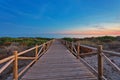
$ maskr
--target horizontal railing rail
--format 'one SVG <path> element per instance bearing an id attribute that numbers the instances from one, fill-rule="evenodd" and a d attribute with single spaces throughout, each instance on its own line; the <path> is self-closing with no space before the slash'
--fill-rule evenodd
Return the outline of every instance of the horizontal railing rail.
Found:
<path id="1" fill-rule="evenodd" d="M 18 53 L 18 51 L 14 51 L 12 56 L 10 56 L 0 60 L 0 65 L 4 63 L 4 64 L 0 69 L 0 74 L 9 67 L 9 65 L 13 64 L 13 80 L 18 80 L 21 75 L 32 65 L 47 51 L 51 44 L 52 44 L 53 40 L 51 40 L 45 43 L 40 45 L 36 45 L 36 46 L 26 50 Z M 19 71 L 18 66 L 18 60 L 32 60 L 25 68 L 18 73 L 18 69 Z M 22 55 L 27 53 L 33 50 L 34 50 L 35 50 L 35 54 L 34 57 L 29 57 L 27 56 L 28 57 L 22 56 Z"/>
<path id="2" fill-rule="evenodd" d="M 97 48 L 91 47 L 84 45 L 80 45 L 80 43 L 75 43 L 64 40 L 61 40 L 61 41 L 71 52 L 71 54 L 72 52 L 75 57 L 76 55 L 76 58 L 81 60 L 87 67 L 93 71 L 96 76 L 98 76 L 98 80 L 108 80 L 102 75 L 104 74 L 103 71 L 104 66 L 103 63 L 103 57 L 112 67 L 112 68 L 116 69 L 116 71 L 120 73 L 120 68 L 108 58 L 105 54 L 107 54 L 120 57 L 120 53 L 111 51 L 104 50 L 102 49 L 102 45 L 97 46 Z M 94 54 L 97 54 L 98 56 L 97 60 L 98 58 L 98 70 L 97 70 L 94 68 L 87 62 L 82 58 L 83 56 L 92 55 Z M 82 53 L 80 52 L 81 50 L 80 46 L 81 47 L 85 47 L 83 48 L 91 49 L 91 51 L 87 53 Z"/>

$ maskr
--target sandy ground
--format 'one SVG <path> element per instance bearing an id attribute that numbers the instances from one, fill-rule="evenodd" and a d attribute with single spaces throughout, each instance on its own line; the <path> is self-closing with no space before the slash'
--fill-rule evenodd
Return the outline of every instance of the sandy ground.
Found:
<path id="1" fill-rule="evenodd" d="M 104 76 L 109 80 L 120 80 L 120 75 L 116 70 L 112 68 L 110 64 L 108 64 L 108 63 L 104 58 Z M 97 55 L 93 55 L 93 56 L 86 57 L 84 58 L 85 60 L 86 61 L 90 64 L 97 70 Z M 110 56 L 109 58 L 118 66 L 120 67 L 120 57 Z"/>

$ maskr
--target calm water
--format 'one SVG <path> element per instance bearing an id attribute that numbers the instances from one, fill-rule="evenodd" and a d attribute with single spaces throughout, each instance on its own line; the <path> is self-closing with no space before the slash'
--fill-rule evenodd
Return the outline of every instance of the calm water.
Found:
<path id="1" fill-rule="evenodd" d="M 20 35 L 14 35 L 10 36 L 12 35 L 0 36 L 1 37 L 39 37 L 50 38 L 62 38 L 66 37 L 75 38 L 79 38 L 92 37 L 104 36 L 106 35 L 75 35 L 61 34 L 29 34 L 25 35 L 23 34 L 22 36 Z M 114 35 L 108 35 L 111 36 L 116 36 Z"/>
<path id="2" fill-rule="evenodd" d="M 79 38 L 92 37 L 105 36 L 107 35 L 67 35 L 63 34 L 65 35 L 61 34 L 44 34 L 42 35 L 38 35 L 38 37 L 42 37 L 53 38 L 62 38 L 66 37 L 75 38 Z M 108 35 L 111 36 L 116 36 L 114 35 Z"/>

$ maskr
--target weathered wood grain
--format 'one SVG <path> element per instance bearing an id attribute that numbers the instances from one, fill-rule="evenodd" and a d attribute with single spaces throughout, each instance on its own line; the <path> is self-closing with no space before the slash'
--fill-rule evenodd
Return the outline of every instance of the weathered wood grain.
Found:
<path id="1" fill-rule="evenodd" d="M 87 68 L 87 67 L 80 62 L 81 61 L 77 59 L 66 49 L 68 48 L 66 48 L 58 41 L 54 41 L 53 43 L 46 53 L 47 54 L 45 54 L 30 68 L 22 78 L 21 80 L 97 80 L 97 77 L 94 76 Z"/>

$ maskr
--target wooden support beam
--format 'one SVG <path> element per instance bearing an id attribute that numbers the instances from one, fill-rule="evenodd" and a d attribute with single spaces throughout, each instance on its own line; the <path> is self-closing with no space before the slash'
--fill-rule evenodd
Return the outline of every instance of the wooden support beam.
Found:
<path id="1" fill-rule="evenodd" d="M 112 68 L 116 69 L 116 70 L 120 75 L 120 70 L 119 66 L 118 66 L 114 63 L 104 54 L 102 54 L 104 58 L 105 60 L 106 58 L 106 60 L 112 67 Z"/>
<path id="2" fill-rule="evenodd" d="M 50 46 L 50 42 L 48 42 L 47 46 L 47 50 Z"/>
<path id="3" fill-rule="evenodd" d="M 14 51 L 13 55 L 14 53 L 14 59 L 13 72 L 13 80 L 18 80 L 18 52 L 16 51 Z"/>
<path id="4" fill-rule="evenodd" d="M 73 42 L 71 42 L 71 51 L 73 51 Z"/>
<path id="5" fill-rule="evenodd" d="M 81 53 L 80 56 L 82 57 L 92 55 L 94 55 L 98 53 L 96 51 L 92 51 L 92 52 L 85 53 Z"/>
<path id="6" fill-rule="evenodd" d="M 36 61 L 34 60 L 28 64 L 18 75 L 18 77 L 22 75 L 31 65 Z"/>
<path id="7" fill-rule="evenodd" d="M 68 49 L 68 42 L 66 40 L 66 46 Z"/>
<path id="8" fill-rule="evenodd" d="M 35 61 L 37 61 L 38 57 L 38 45 L 36 45 L 35 54 Z"/>
<path id="9" fill-rule="evenodd" d="M 45 52 L 45 48 L 46 46 L 44 42 L 43 47 L 43 52 Z"/>
<path id="10" fill-rule="evenodd" d="M 65 41 L 65 45 L 67 46 L 67 41 Z"/>
<path id="11" fill-rule="evenodd" d="M 43 47 L 43 45 L 38 52 L 38 56 L 42 53 Z"/>
<path id="12" fill-rule="evenodd" d="M 80 43 L 78 41 L 77 46 L 77 59 L 81 58 L 80 57 Z"/>
<path id="13" fill-rule="evenodd" d="M 18 57 L 18 59 L 23 60 L 32 60 L 37 58 L 35 57 Z"/>
<path id="14" fill-rule="evenodd" d="M 49 43 L 46 44 L 46 49 L 48 49 Z"/>
<path id="15" fill-rule="evenodd" d="M 98 48 L 98 80 L 102 80 L 103 74 L 103 61 L 102 52 L 103 48 L 102 50 L 102 45 L 99 45 Z"/>

